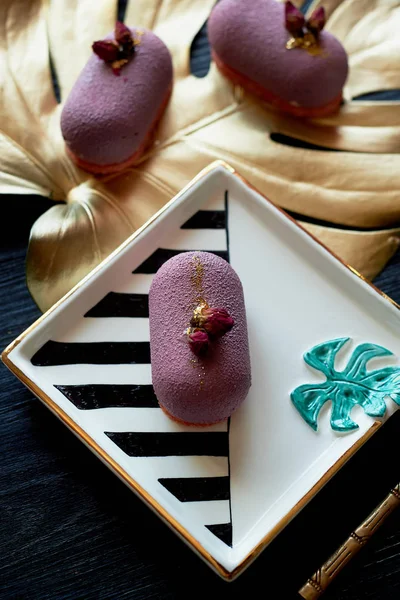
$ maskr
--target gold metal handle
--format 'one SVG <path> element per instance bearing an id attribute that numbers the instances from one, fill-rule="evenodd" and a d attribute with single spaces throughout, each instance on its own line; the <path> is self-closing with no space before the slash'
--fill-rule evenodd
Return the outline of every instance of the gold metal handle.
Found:
<path id="1" fill-rule="evenodd" d="M 316 600 L 322 595 L 330 584 L 345 566 L 359 551 L 364 546 L 385 520 L 396 508 L 400 506 L 400 482 L 391 491 L 383 501 L 367 518 L 364 522 L 351 533 L 349 537 L 329 559 L 309 578 L 304 586 L 299 590 L 299 594 L 306 600 Z"/>

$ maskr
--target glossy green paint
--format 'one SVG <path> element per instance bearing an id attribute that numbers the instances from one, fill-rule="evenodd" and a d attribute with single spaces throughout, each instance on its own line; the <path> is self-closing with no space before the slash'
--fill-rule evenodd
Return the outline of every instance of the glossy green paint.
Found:
<path id="1" fill-rule="evenodd" d="M 386 406 L 385 399 L 389 397 L 396 403 L 400 405 L 400 366 L 390 366 L 370 371 L 366 369 L 367 362 L 373 358 L 392 355 L 391 351 L 381 346 L 368 343 L 361 344 L 356 347 L 343 371 L 336 371 L 334 365 L 336 356 L 340 349 L 348 342 L 350 338 L 339 338 L 319 344 L 304 354 L 303 358 L 307 364 L 323 373 L 326 378 L 325 382 L 313 384 L 307 384 L 297 387 L 291 394 L 292 401 L 303 418 L 315 431 L 317 427 L 318 414 L 326 401 L 332 401 L 331 427 L 336 431 L 347 432 L 358 428 L 358 424 L 350 418 L 351 409 L 356 405 L 360 405 L 368 416 L 381 417 L 385 414 Z"/>

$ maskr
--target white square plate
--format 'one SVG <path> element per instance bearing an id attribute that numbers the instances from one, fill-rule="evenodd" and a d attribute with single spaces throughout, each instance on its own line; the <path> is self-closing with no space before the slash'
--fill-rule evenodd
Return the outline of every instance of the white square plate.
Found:
<path id="1" fill-rule="evenodd" d="M 342 337 L 351 337 L 350 349 L 339 353 L 337 367 L 343 368 L 354 345 L 369 342 L 387 347 L 395 354 L 380 363 L 395 366 L 400 355 L 400 313 L 392 302 L 335 257 L 280 210 L 258 193 L 225 163 L 216 162 L 203 172 L 146 224 L 3 352 L 3 361 L 80 439 L 162 517 L 168 524 L 222 576 L 229 580 L 238 575 L 382 423 L 356 408 L 351 415 L 360 428 L 344 435 L 330 429 L 329 407 L 321 412 L 318 433 L 306 424 L 290 400 L 290 392 L 299 385 L 322 379 L 303 362 L 303 353 L 321 342 Z M 247 311 L 252 369 L 252 385 L 248 398 L 228 423 L 202 428 L 181 425 L 169 419 L 159 408 L 152 389 L 147 296 L 153 273 L 170 255 L 185 250 L 213 250 L 229 260 L 243 282 Z M 388 398 L 386 419 L 397 406 Z"/>

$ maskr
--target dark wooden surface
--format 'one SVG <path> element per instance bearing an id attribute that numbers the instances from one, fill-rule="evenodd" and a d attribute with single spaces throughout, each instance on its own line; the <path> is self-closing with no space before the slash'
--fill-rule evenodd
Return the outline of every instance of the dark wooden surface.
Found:
<path id="1" fill-rule="evenodd" d="M 400 428 L 400 414 L 395 415 L 357 454 L 300 514 L 237 581 L 229 584 L 221 580 L 59 422 L 5 367 L 1 365 L 0 411 L 2 428 L 0 485 L 1 505 L 0 558 L 0 597 L 13 600 L 106 599 L 165 600 L 213 597 L 234 599 L 256 597 L 256 585 L 261 598 L 297 599 L 297 589 L 366 516 L 400 478 L 398 443 Z M 0 226 L 0 343 L 1 350 L 40 315 L 29 294 L 25 284 L 24 263 L 30 226 L 39 215 L 51 205 L 50 201 L 39 197 L 2 196 L 3 216 Z M 396 512 L 339 577 L 326 594 L 326 600 L 398 600 L 400 596 L 400 512 Z M 375 283 L 400 303 L 400 255 L 396 255 Z M 203 34 L 196 42 L 198 69 L 207 69 L 207 50 Z"/>

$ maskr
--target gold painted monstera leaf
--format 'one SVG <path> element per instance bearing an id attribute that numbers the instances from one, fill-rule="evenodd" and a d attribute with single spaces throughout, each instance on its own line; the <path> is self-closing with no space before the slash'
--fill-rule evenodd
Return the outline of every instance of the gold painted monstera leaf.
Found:
<path id="1" fill-rule="evenodd" d="M 140 164 L 120 175 L 100 181 L 77 169 L 66 155 L 59 125 L 61 109 L 53 93 L 49 58 L 51 54 L 64 101 L 91 51 L 91 43 L 113 30 L 117 9 L 117 0 L 1 0 L 0 9 L 1 68 L 0 72 L 1 148 L 0 193 L 39 194 L 51 197 L 56 203 L 33 225 L 27 257 L 27 280 L 30 291 L 41 309 L 46 310 L 155 212 L 202 169 L 218 157 L 226 160 L 264 194 L 284 208 L 305 217 L 305 227 L 329 246 L 347 262 L 370 278 L 376 275 L 400 244 L 400 195 L 400 102 L 351 102 L 352 97 L 373 91 L 400 88 L 400 4 L 399 0 L 324 0 L 329 16 L 327 28 L 341 40 L 350 56 L 350 75 L 345 93 L 346 102 L 338 115 L 308 122 L 285 117 L 268 110 L 224 79 L 212 64 L 206 78 L 195 78 L 190 72 L 189 58 L 192 41 L 210 13 L 215 0 L 131 0 L 126 10 L 125 23 L 152 29 L 166 42 L 173 56 L 175 81 L 172 99 L 159 128 L 157 142 Z M 287 136 L 314 144 L 315 149 L 286 145 Z"/>

